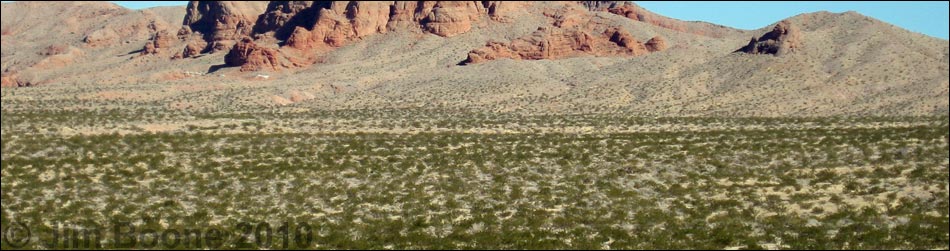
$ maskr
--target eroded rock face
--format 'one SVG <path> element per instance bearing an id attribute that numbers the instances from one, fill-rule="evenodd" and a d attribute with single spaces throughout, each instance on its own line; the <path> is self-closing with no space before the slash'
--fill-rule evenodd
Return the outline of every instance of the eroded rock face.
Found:
<path id="1" fill-rule="evenodd" d="M 332 2 L 328 9 L 321 6 L 314 6 L 318 8 L 316 19 L 310 25 L 294 27 L 293 31 L 286 41 L 286 45 L 299 49 L 309 49 L 325 47 L 340 47 L 351 41 L 370 35 L 385 32 L 388 19 L 388 3 L 382 2 Z"/>
<path id="2" fill-rule="evenodd" d="M 340 47 L 367 36 L 395 31 L 419 31 L 445 37 L 455 36 L 470 31 L 475 23 L 482 20 L 506 21 L 504 14 L 531 4 L 530 2 L 482 1 L 273 1 L 266 4 L 224 1 L 212 2 L 191 1 L 188 6 L 183 28 L 176 34 L 179 40 L 186 41 L 185 49 L 173 58 L 188 58 L 204 53 L 230 49 L 230 65 L 236 65 L 240 62 L 251 61 L 240 58 L 255 55 L 240 52 L 253 51 L 263 56 L 280 54 L 279 48 L 264 50 L 243 42 L 237 43 L 238 38 L 249 37 L 259 38 L 258 42 L 275 43 L 302 51 L 325 51 Z M 261 65 L 268 65 L 269 60 L 258 60 Z M 156 47 L 153 43 L 146 51 L 151 52 Z M 252 66 L 244 69 L 258 68 L 265 69 L 269 67 Z M 194 40 L 199 35 L 205 43 Z M 295 66 L 307 63 L 295 62 Z"/>
<path id="3" fill-rule="evenodd" d="M 583 29 L 554 27 L 550 28 L 542 27 L 530 35 L 516 39 L 510 43 L 489 42 L 485 47 L 471 51 L 468 57 L 462 64 L 476 64 L 503 58 L 519 60 L 528 60 L 561 59 L 582 56 L 625 56 L 629 57 L 643 55 L 649 52 L 645 45 L 637 40 L 625 30 L 616 27 L 608 29 L 602 33 L 592 33 Z"/>
<path id="4" fill-rule="evenodd" d="M 342 46 L 355 40 L 371 35 L 400 30 L 410 31 L 414 29 L 444 37 L 455 36 L 471 30 L 474 22 L 487 18 L 493 20 L 501 20 L 504 12 L 528 4 L 523 2 L 481 1 L 400 1 L 388 2 L 366 1 L 340 1 L 324 2 L 274 1 L 269 4 L 267 10 L 257 22 L 254 29 L 257 34 L 271 33 L 279 40 L 285 40 L 287 45 L 297 49 L 329 48 Z"/>
<path id="5" fill-rule="evenodd" d="M 787 20 L 777 23 L 773 30 L 765 34 L 760 38 L 753 37 L 749 43 L 745 46 L 736 51 L 752 54 L 770 54 L 778 56 L 782 56 L 795 51 L 802 46 L 801 32 L 796 26 Z"/>
<path id="6" fill-rule="evenodd" d="M 647 41 L 645 45 L 647 50 L 651 52 L 655 52 L 662 51 L 668 49 L 668 46 L 666 41 L 663 37 L 657 36 L 656 36 Z"/>
<path id="7" fill-rule="evenodd" d="M 141 54 L 146 55 L 158 54 L 165 49 L 172 47 L 172 45 L 176 43 L 176 37 L 172 36 L 171 33 L 166 30 L 163 30 L 156 33 L 146 44 Z"/>
<path id="8" fill-rule="evenodd" d="M 626 1 L 578 1 L 585 7 L 590 11 L 607 11 L 611 9 L 620 7 L 626 4 Z"/>
<path id="9" fill-rule="evenodd" d="M 285 40 L 289 37 L 296 27 L 303 27 L 312 28 L 312 21 L 316 19 L 319 10 L 330 7 L 331 2 L 321 1 L 322 2 L 308 1 L 271 1 L 268 5 L 265 11 L 256 22 L 254 29 L 255 33 L 260 34 L 271 32 L 276 32 L 272 35 L 279 39 Z"/>
<path id="10" fill-rule="evenodd" d="M 582 2 L 582 10 L 576 7 L 568 6 L 554 12 L 544 13 L 552 19 L 551 26 L 540 27 L 533 33 L 514 40 L 510 43 L 490 42 L 484 47 L 470 51 L 467 59 L 460 64 L 476 64 L 492 60 L 504 58 L 519 60 L 528 60 L 559 59 L 583 56 L 608 56 L 631 57 L 643 55 L 653 51 L 665 49 L 665 41 L 661 38 L 655 38 L 651 47 L 646 46 L 627 31 L 619 27 L 611 27 L 607 24 L 598 22 L 587 9 L 603 9 L 614 5 L 598 2 L 594 3 Z"/>
<path id="11" fill-rule="evenodd" d="M 647 49 L 644 44 L 638 41 L 628 32 L 620 28 L 614 27 L 615 28 L 610 28 L 604 32 L 604 35 L 610 37 L 609 41 L 618 46 L 626 49 L 626 51 L 622 51 L 621 55 L 629 54 L 634 56 L 646 54 L 647 53 Z"/>
<path id="12" fill-rule="evenodd" d="M 182 25 L 188 26 L 192 32 L 201 33 L 206 41 L 210 43 L 215 41 L 230 40 L 236 40 L 242 37 L 251 35 L 253 27 L 259 15 L 263 13 L 267 4 L 266 2 L 245 1 L 190 1 L 187 7 L 187 12 Z"/>
<path id="13" fill-rule="evenodd" d="M 483 5 L 489 16 L 492 20 L 506 22 L 508 17 L 507 14 L 511 13 L 518 9 L 525 8 L 531 4 L 527 2 L 499 1 L 481 1 Z"/>
<path id="14" fill-rule="evenodd" d="M 189 26 L 182 26 L 178 31 L 176 35 L 179 40 L 185 40 L 189 38 L 193 33 L 193 32 Z"/>
<path id="15" fill-rule="evenodd" d="M 225 63 L 229 66 L 241 67 L 241 71 L 256 71 L 265 69 L 272 70 L 277 70 L 282 67 L 280 61 L 280 53 L 275 49 L 262 47 L 258 45 L 250 38 L 245 38 L 232 47 L 230 51 L 225 57 Z"/>
<path id="16" fill-rule="evenodd" d="M 228 65 L 243 66 L 242 62 L 256 64 L 241 70 L 277 68 L 278 55 L 286 56 L 301 52 L 328 51 L 348 44 L 368 36 L 395 31 L 417 31 L 444 37 L 456 36 L 468 32 L 479 22 L 489 20 L 506 20 L 504 15 L 533 4 L 528 2 L 478 1 L 274 1 L 269 3 L 258 19 L 254 20 L 253 28 L 248 29 L 247 15 L 235 10 L 248 9 L 229 2 L 206 4 L 193 2 L 189 6 L 189 14 L 184 23 L 191 29 L 180 32 L 179 37 L 195 36 L 187 34 L 203 34 L 207 37 L 204 51 L 213 51 L 220 47 L 227 47 L 229 40 L 236 36 L 268 38 L 266 44 L 276 43 L 293 49 L 292 53 L 279 49 L 265 49 L 243 41 L 230 50 Z M 564 4 L 570 11 L 551 16 L 555 20 L 552 26 L 541 27 L 538 31 L 508 43 L 491 42 L 484 48 L 472 51 L 468 63 L 476 63 L 498 58 L 509 58 L 529 60 L 566 58 L 586 55 L 603 56 L 635 56 L 666 49 L 666 41 L 659 37 L 647 45 L 637 40 L 625 30 L 592 21 L 593 15 L 590 11 L 611 11 L 631 4 L 622 1 L 583 1 Z M 189 57 L 196 54 L 198 43 L 189 43 L 181 57 Z"/>
<path id="17" fill-rule="evenodd" d="M 189 58 L 196 57 L 201 54 L 204 49 L 208 46 L 208 43 L 203 40 L 199 39 L 192 39 L 185 47 L 182 53 L 182 58 Z"/>
<path id="18" fill-rule="evenodd" d="M 472 22 L 477 21 L 482 15 L 487 13 L 478 2 L 463 2 L 452 1 L 448 2 L 438 2 L 431 12 L 421 21 L 426 31 L 436 35 L 445 37 L 457 35 L 469 31 L 472 26 Z"/>

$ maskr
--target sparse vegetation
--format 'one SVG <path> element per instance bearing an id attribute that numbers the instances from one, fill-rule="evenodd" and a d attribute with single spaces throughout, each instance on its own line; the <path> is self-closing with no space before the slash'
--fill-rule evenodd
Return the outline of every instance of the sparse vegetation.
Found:
<path id="1" fill-rule="evenodd" d="M 118 108 L 69 111 L 22 105 L 4 98 L 2 117 L 3 226 L 14 220 L 42 224 L 57 222 L 105 222 L 120 218 L 150 226 L 232 226 L 238 222 L 304 222 L 315 226 L 314 248 L 434 249 L 503 248 L 528 249 L 566 248 L 577 249 L 744 248 L 793 249 L 930 249 L 947 247 L 948 133 L 947 117 L 883 118 L 644 118 L 624 114 L 544 115 L 425 109 L 358 110 L 240 113 L 196 113 Z"/>

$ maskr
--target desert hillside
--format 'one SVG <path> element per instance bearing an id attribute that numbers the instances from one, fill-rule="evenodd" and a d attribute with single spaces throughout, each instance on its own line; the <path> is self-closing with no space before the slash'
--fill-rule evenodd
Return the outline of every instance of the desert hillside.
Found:
<path id="1" fill-rule="evenodd" d="M 948 41 L 917 34 L 853 12 L 802 14 L 752 32 L 707 23 L 682 21 L 658 15 L 626 1 L 539 2 L 253 2 L 192 2 L 186 7 L 165 7 L 135 11 L 101 2 L 19 2 L 3 4 L 2 37 L 3 90 L 22 85 L 17 95 L 47 96 L 84 94 L 94 96 L 107 89 L 121 89 L 128 102 L 157 103 L 203 110 L 280 109 L 286 108 L 327 110 L 361 108 L 432 107 L 538 113 L 629 112 L 645 115 L 688 116 L 717 115 L 736 116 L 947 115 L 948 99 Z M 767 39 L 778 25 L 787 25 L 793 34 Z M 232 99 L 227 105 L 213 100 Z"/>

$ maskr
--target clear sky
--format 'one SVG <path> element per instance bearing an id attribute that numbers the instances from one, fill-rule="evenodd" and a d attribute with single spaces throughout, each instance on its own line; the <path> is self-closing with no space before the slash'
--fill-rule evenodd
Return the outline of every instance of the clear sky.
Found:
<path id="1" fill-rule="evenodd" d="M 909 30 L 945 39 L 950 36 L 950 1 L 917 2 L 829 1 L 744 2 L 732 1 L 709 2 L 671 1 L 634 1 L 645 8 L 664 16 L 691 21 L 704 21 L 742 29 L 758 29 L 798 14 L 820 11 L 842 12 L 853 11 L 902 27 Z M 138 9 L 159 6 L 179 6 L 187 5 L 187 1 L 148 1 L 144 2 L 130 1 L 112 1 L 118 4 L 133 9 Z"/>
<path id="2" fill-rule="evenodd" d="M 822 11 L 839 12 L 854 11 L 912 31 L 947 39 L 950 32 L 950 2 L 946 1 L 936 2 L 927 2 L 867 1 L 863 2 L 853 1 L 822 1 L 740 2 L 727 1 L 723 2 L 652 1 L 635 1 L 640 5 L 649 10 L 668 17 L 692 21 L 704 21 L 742 29 L 758 29 L 792 16 L 804 13 Z"/>

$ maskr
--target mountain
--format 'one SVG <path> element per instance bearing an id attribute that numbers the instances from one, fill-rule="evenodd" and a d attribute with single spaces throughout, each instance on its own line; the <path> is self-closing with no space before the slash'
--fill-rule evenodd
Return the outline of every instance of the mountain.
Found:
<path id="1" fill-rule="evenodd" d="M 80 93 L 107 88 L 118 88 L 150 97 L 145 99 L 130 98 L 130 102 L 189 103 L 188 109 L 216 110 L 239 109 L 328 109 L 434 107 L 539 113 L 631 112 L 653 116 L 732 116 L 947 115 L 948 100 L 948 41 L 914 33 L 856 13 L 805 13 L 751 32 L 708 23 L 682 21 L 662 16 L 626 1 L 531 2 L 477 1 L 309 2 L 305 1 L 221 2 L 192 2 L 185 8 L 166 7 L 135 11 L 100 2 L 16 2 L 3 5 L 2 36 L 2 86 L 56 86 Z"/>
<path id="2" fill-rule="evenodd" d="M 178 26 L 182 18 L 182 11 L 172 7 L 162 7 L 139 11 L 133 11 L 107 2 L 37 2 L 26 1 L 2 4 L 3 19 L 0 28 L 2 39 L 2 72 L 5 86 L 28 86 L 60 83 L 64 81 L 81 81 L 85 79 L 101 80 L 103 70 L 116 68 L 134 71 L 140 67 L 137 63 L 119 56 L 141 49 L 145 41 L 158 31 Z"/>

